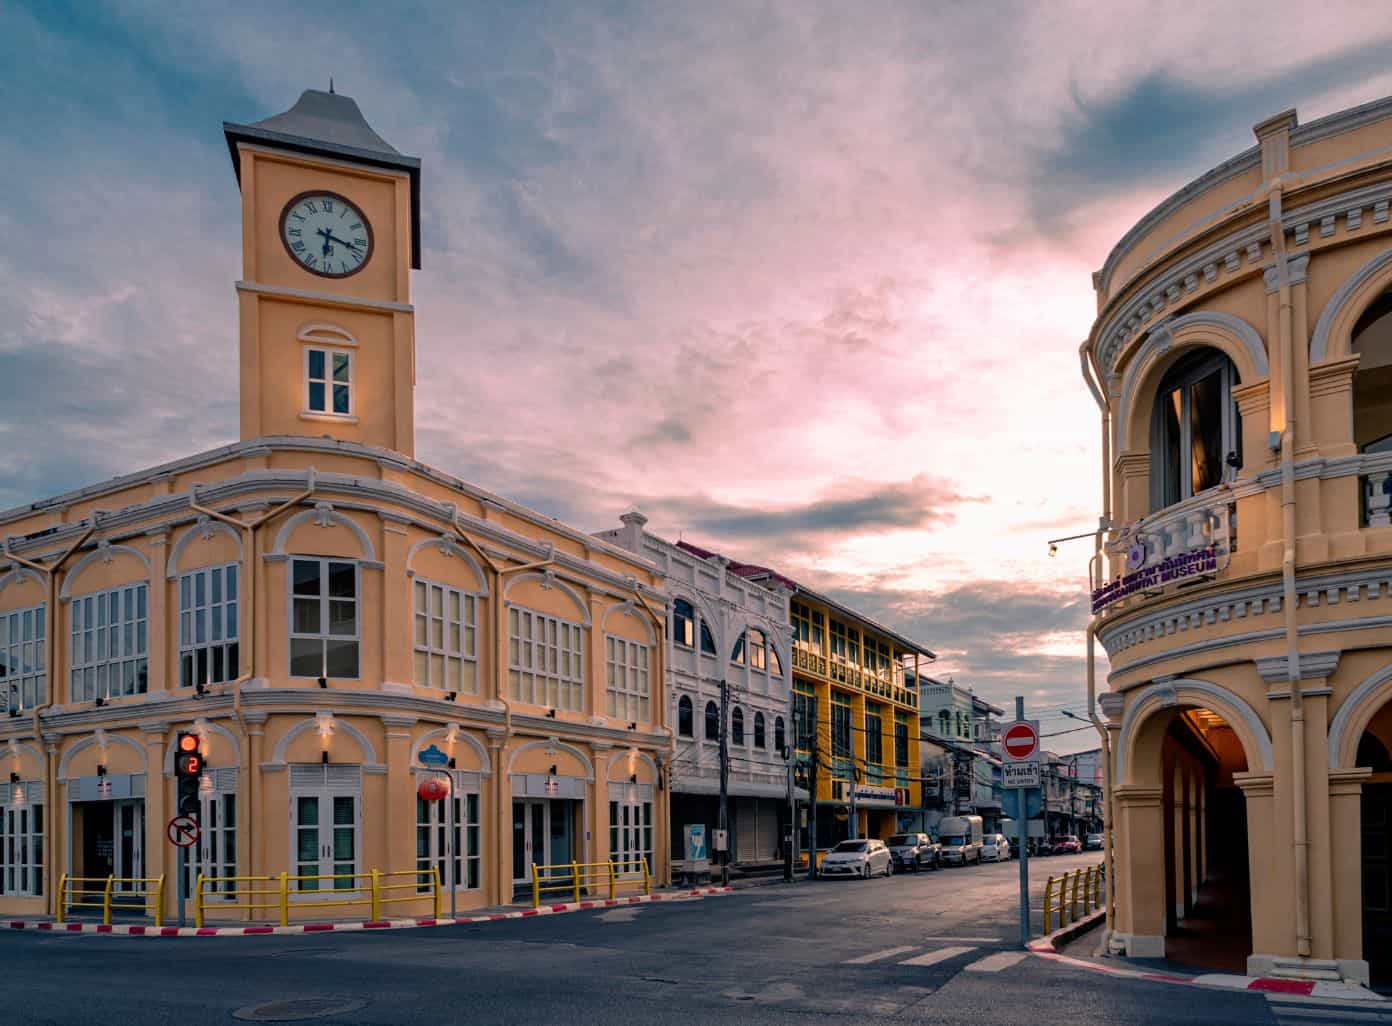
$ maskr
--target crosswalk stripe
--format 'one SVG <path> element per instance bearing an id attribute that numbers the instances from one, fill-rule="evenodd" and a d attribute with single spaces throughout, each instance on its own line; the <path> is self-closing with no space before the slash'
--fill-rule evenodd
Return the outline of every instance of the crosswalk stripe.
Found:
<path id="1" fill-rule="evenodd" d="M 914 945 L 887 949 L 866 954 L 845 960 L 842 964 L 867 964 L 886 959 L 911 951 L 915 950 Z"/>
<path id="2" fill-rule="evenodd" d="M 999 972 L 1015 965 L 1026 957 L 1024 952 L 1014 951 L 998 951 L 966 966 L 965 970 L 971 972 Z"/>
<path id="3" fill-rule="evenodd" d="M 976 950 L 973 946 L 951 946 L 929 952 L 901 961 L 899 965 L 922 966 L 929 966 L 958 956 Z"/>

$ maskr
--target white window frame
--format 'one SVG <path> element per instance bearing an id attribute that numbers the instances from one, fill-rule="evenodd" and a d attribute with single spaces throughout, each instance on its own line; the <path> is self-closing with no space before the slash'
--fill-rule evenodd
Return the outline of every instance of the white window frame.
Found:
<path id="1" fill-rule="evenodd" d="M 413 585 L 413 672 L 416 685 L 454 693 L 479 694 L 479 677 L 477 648 L 479 595 L 441 583 L 417 577 Z M 452 607 L 457 601 L 459 616 L 454 615 Z M 433 601 L 439 596 L 439 614 Z"/>
<path id="2" fill-rule="evenodd" d="M 482 884 L 482 860 L 483 846 L 480 780 L 477 774 L 464 771 L 449 771 L 452 780 L 450 796 L 444 800 L 454 802 L 454 840 L 452 858 L 448 849 L 448 812 L 441 801 L 426 801 L 417 796 L 415 826 L 417 890 L 424 894 L 434 887 L 432 879 L 426 875 L 436 866 L 441 868 L 441 883 L 447 890 L 452 884 L 457 891 L 481 890 Z M 452 860 L 454 875 L 452 881 L 448 871 Z"/>
<path id="3" fill-rule="evenodd" d="M 650 678 L 651 648 L 645 644 L 606 634 L 606 712 L 611 717 L 628 722 L 646 723 L 650 721 L 650 703 L 651 697 Z"/>
<path id="4" fill-rule="evenodd" d="M 297 679 L 314 678 L 356 680 L 361 678 L 362 666 L 361 636 L 362 630 L 362 604 L 361 569 L 358 561 L 350 558 L 291 555 L 288 560 L 287 589 L 289 594 L 288 621 L 288 675 Z M 356 648 L 357 672 L 352 675 L 329 674 L 327 649 L 330 641 L 352 641 Z M 294 670 L 294 649 L 296 640 L 314 640 L 319 642 L 320 658 L 318 673 L 310 674 L 296 674 Z M 329 563 L 352 565 L 354 575 L 354 593 L 352 598 L 332 597 L 328 594 Z M 295 593 L 295 563 L 317 563 L 320 571 L 318 595 Z M 295 602 L 317 600 L 319 604 L 319 632 L 300 632 L 295 629 Z M 354 628 L 352 634 L 333 634 L 330 630 L 331 602 L 347 603 L 351 601 L 354 611 Z"/>
<path id="5" fill-rule="evenodd" d="M 1193 486 L 1192 448 L 1193 444 L 1192 407 L 1192 386 L 1215 374 L 1219 376 L 1220 410 L 1219 437 L 1222 451 L 1218 482 L 1210 487 L 1217 487 L 1233 478 L 1235 471 L 1226 462 L 1227 456 L 1236 451 L 1240 457 L 1241 418 L 1231 391 L 1240 384 L 1232 360 L 1216 351 L 1181 370 L 1179 374 L 1166 373 L 1155 393 L 1150 436 L 1151 451 L 1150 496 L 1152 513 L 1182 502 L 1196 495 Z M 1169 392 L 1181 391 L 1180 409 L 1177 414 L 1178 428 L 1178 463 L 1170 468 L 1166 452 L 1163 407 Z M 1176 475 L 1177 498 L 1171 503 L 1165 493 L 1171 472 Z"/>
<path id="6" fill-rule="evenodd" d="M 585 630 L 584 625 L 518 606 L 508 606 L 509 641 L 509 686 L 512 700 L 560 710 L 583 712 L 585 708 L 586 675 Z"/>
<path id="7" fill-rule="evenodd" d="M 44 818 L 47 814 L 43 782 L 26 780 L 16 784 L 6 783 L 0 786 L 0 896 L 15 897 L 38 897 L 43 895 Z M 19 804 L 14 801 L 16 787 L 22 788 L 25 800 Z"/>
<path id="8" fill-rule="evenodd" d="M 207 685 L 235 680 L 239 674 L 240 660 L 240 563 L 231 562 L 189 571 L 180 576 L 178 591 L 179 613 L 179 678 L 181 686 Z M 213 670 L 216 650 L 221 650 L 223 671 L 219 676 Z M 204 673 L 198 674 L 198 653 L 205 650 Z M 213 600 L 213 583 L 218 582 L 220 598 Z M 198 591 L 201 582 L 203 586 L 203 600 L 200 605 Z M 204 637 L 197 637 L 201 628 Z"/>
<path id="9" fill-rule="evenodd" d="M 304 412 L 320 417 L 351 419 L 356 417 L 355 388 L 355 355 L 353 351 L 345 348 L 317 344 L 305 346 L 303 358 Z M 345 384 L 348 395 L 348 407 L 346 411 L 333 410 L 333 388 L 336 382 L 333 376 L 335 356 L 344 356 L 347 361 L 347 380 Z M 310 371 L 310 354 L 316 352 L 323 354 L 325 362 L 325 377 L 312 377 Z M 324 408 L 317 408 L 313 405 L 311 387 L 315 383 L 324 384 Z"/>
<path id="10" fill-rule="evenodd" d="M 148 687 L 148 586 L 144 581 L 75 597 L 70 602 L 70 693 L 72 702 L 92 702 L 99 696 L 103 699 L 145 693 Z M 110 605 L 118 606 L 119 620 L 111 622 Z M 113 672 L 117 679 L 117 688 L 112 687 Z"/>
<path id="11" fill-rule="evenodd" d="M 44 702 L 47 696 L 46 643 L 47 616 L 44 604 L 0 613 L 0 694 L 4 699 L 6 709 L 11 712 L 26 710 Z"/>

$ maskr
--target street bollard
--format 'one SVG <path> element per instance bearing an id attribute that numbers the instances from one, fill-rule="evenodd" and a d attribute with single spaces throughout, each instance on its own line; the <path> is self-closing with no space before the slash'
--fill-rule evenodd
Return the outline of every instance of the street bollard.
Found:
<path id="1" fill-rule="evenodd" d="M 288 910 L 289 906 L 288 897 L 288 871 L 281 871 L 280 876 L 280 926 L 288 926 Z"/>
<path id="2" fill-rule="evenodd" d="M 380 876 L 380 871 L 374 868 L 370 872 L 370 917 L 373 922 L 378 921 L 380 917 L 380 894 L 379 890 Z"/>
<path id="3" fill-rule="evenodd" d="M 571 866 L 573 879 L 573 889 L 574 901 L 577 905 L 581 899 L 581 884 L 579 872 L 579 866 L 577 862 L 572 862 Z"/>
<path id="4" fill-rule="evenodd" d="M 103 901 L 103 921 L 104 925 L 111 925 L 111 905 L 112 893 L 114 885 L 114 875 L 108 877 L 105 887 Z"/>
<path id="5" fill-rule="evenodd" d="M 617 884 L 616 875 L 616 866 L 612 859 L 608 862 L 609 880 L 609 898 L 611 901 L 616 899 L 616 888 Z"/>
<path id="6" fill-rule="evenodd" d="M 437 920 L 442 916 L 442 879 L 440 870 L 438 864 L 432 867 L 433 872 L 434 894 L 434 915 Z"/>
<path id="7" fill-rule="evenodd" d="M 533 862 L 532 867 L 533 903 L 533 908 L 538 908 L 540 903 L 540 881 L 537 864 Z"/>
<path id="8" fill-rule="evenodd" d="M 1044 890 L 1043 907 L 1043 931 L 1046 936 L 1052 932 L 1052 916 L 1051 893 L 1055 879 L 1051 876 L 1046 879 L 1046 885 Z"/>

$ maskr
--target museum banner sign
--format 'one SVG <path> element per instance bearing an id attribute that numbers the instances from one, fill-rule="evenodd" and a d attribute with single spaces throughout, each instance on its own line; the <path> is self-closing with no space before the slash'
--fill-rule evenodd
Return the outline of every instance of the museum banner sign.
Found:
<path id="1" fill-rule="evenodd" d="M 1173 555 L 1122 575 L 1091 592 L 1091 608 L 1094 615 L 1107 606 L 1137 593 L 1153 591 L 1165 585 L 1217 573 L 1218 567 L 1218 547 L 1211 544 L 1202 548 Z"/>

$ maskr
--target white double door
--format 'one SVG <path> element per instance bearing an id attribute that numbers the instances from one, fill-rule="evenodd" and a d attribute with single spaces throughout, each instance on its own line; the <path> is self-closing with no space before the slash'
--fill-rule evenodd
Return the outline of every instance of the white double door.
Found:
<path id="1" fill-rule="evenodd" d="M 211 789 L 200 794 L 199 840 L 187 850 L 187 862 L 180 855 L 180 865 L 185 896 L 192 897 L 196 881 L 200 875 L 206 878 L 204 893 L 206 897 L 233 900 L 236 895 L 236 882 L 229 879 L 237 875 L 236 830 L 237 825 L 236 768 L 208 770 L 212 785 Z"/>
<path id="2" fill-rule="evenodd" d="M 326 892 L 354 891 L 361 888 L 361 774 L 359 766 L 291 766 L 292 890 L 301 897 Z"/>

